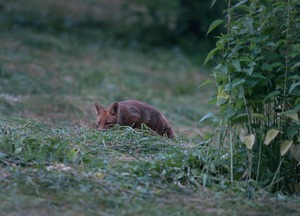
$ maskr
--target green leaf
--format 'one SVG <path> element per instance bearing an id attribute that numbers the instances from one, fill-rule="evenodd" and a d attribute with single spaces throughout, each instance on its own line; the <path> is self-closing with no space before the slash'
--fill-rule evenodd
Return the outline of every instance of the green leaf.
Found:
<path id="1" fill-rule="evenodd" d="M 275 46 L 276 48 L 276 44 L 274 42 L 270 41 L 271 42 L 267 42 L 265 46 L 269 46 L 274 48 Z"/>
<path id="2" fill-rule="evenodd" d="M 208 119 L 216 119 L 215 113 L 208 113 L 202 117 L 199 121 L 198 123 L 202 123 L 204 121 Z"/>
<path id="3" fill-rule="evenodd" d="M 300 129 L 300 125 L 299 124 L 295 124 L 293 125 L 288 127 L 287 130 L 287 135 L 289 140 L 292 140 L 295 135 L 297 134 L 299 129 Z"/>
<path id="4" fill-rule="evenodd" d="M 244 142 L 246 146 L 249 150 L 251 150 L 255 142 L 255 136 L 254 134 L 250 134 L 244 137 Z"/>
<path id="5" fill-rule="evenodd" d="M 209 27 L 209 28 L 206 35 L 207 35 L 216 28 L 224 22 L 224 20 L 219 19 L 214 21 L 213 21 Z"/>
<path id="6" fill-rule="evenodd" d="M 265 137 L 264 143 L 265 145 L 269 145 L 272 140 L 275 139 L 275 138 L 278 134 L 280 131 L 276 129 L 270 129 L 267 133 Z"/>
<path id="7" fill-rule="evenodd" d="M 279 40 L 276 42 L 276 48 L 278 48 L 285 44 L 287 42 L 283 39 Z"/>
<path id="8" fill-rule="evenodd" d="M 228 101 L 226 100 L 227 99 L 221 98 L 217 100 L 217 106 L 220 106 L 226 103 Z"/>
<path id="9" fill-rule="evenodd" d="M 229 94 L 228 94 L 227 90 L 221 88 L 223 87 L 219 86 L 218 90 L 217 99 L 222 99 L 222 98 L 227 100 L 229 98 Z"/>
<path id="10" fill-rule="evenodd" d="M 286 117 L 291 119 L 297 122 L 299 121 L 299 119 L 298 114 L 296 110 L 289 110 L 285 112 L 280 113 Z"/>
<path id="11" fill-rule="evenodd" d="M 230 91 L 241 84 L 245 82 L 245 79 L 234 79 L 232 82 L 227 84 L 224 89 L 226 91 Z"/>
<path id="12" fill-rule="evenodd" d="M 214 71 L 222 74 L 227 74 L 227 72 L 228 74 L 227 65 L 219 64 L 214 68 L 216 70 Z"/>
<path id="13" fill-rule="evenodd" d="M 280 91 L 276 90 L 274 91 L 269 93 L 264 99 L 264 101 L 268 100 L 269 99 L 277 96 L 280 95 Z"/>
<path id="14" fill-rule="evenodd" d="M 300 111 L 300 103 L 296 104 L 293 110 L 298 111 Z"/>
<path id="15" fill-rule="evenodd" d="M 209 61 L 214 57 L 215 53 L 219 51 L 219 48 L 216 48 L 212 50 L 208 53 L 206 58 L 204 62 L 204 65 L 206 65 L 208 61 Z"/>
<path id="16" fill-rule="evenodd" d="M 238 7 L 248 1 L 249 0 L 243 0 L 237 3 L 237 4 L 233 6 L 234 8 Z"/>
<path id="17" fill-rule="evenodd" d="M 245 71 L 250 77 L 253 72 L 254 68 L 254 67 L 249 67 L 242 70 Z"/>
<path id="18" fill-rule="evenodd" d="M 215 4 L 217 0 L 213 0 L 211 5 L 210 8 L 212 8 Z"/>
<path id="19" fill-rule="evenodd" d="M 248 117 L 247 113 L 241 113 L 243 114 L 239 114 L 233 117 L 232 120 L 233 123 L 239 123 L 246 122 L 247 121 L 247 117 Z"/>
<path id="20" fill-rule="evenodd" d="M 299 162 L 300 162 L 300 144 L 297 145 L 293 144 L 292 144 L 290 148 L 290 151 L 293 157 Z"/>
<path id="21" fill-rule="evenodd" d="M 253 73 L 251 76 L 247 77 L 245 84 L 247 86 L 250 88 L 252 88 L 257 85 L 261 83 L 263 82 L 261 81 L 265 81 L 267 80 L 266 77 L 262 76 L 262 75 L 257 73 Z"/>
<path id="22" fill-rule="evenodd" d="M 237 133 L 240 140 L 240 141 L 244 143 L 244 139 L 246 131 L 244 128 L 239 125 L 237 127 Z"/>
<path id="23" fill-rule="evenodd" d="M 244 73 L 245 72 L 250 76 L 251 76 L 254 70 L 254 68 L 256 64 L 255 62 L 250 62 L 252 63 L 249 63 L 247 68 L 243 68 Z"/>
<path id="24" fill-rule="evenodd" d="M 271 65 L 273 69 L 276 68 L 285 67 L 283 66 L 285 65 L 280 62 L 275 62 L 272 64 Z"/>
<path id="25" fill-rule="evenodd" d="M 282 144 L 280 148 L 281 157 L 282 156 L 286 154 L 286 153 L 290 148 L 293 143 L 292 141 L 286 140 L 282 143 Z"/>
<path id="26" fill-rule="evenodd" d="M 257 79 L 267 80 L 267 78 L 260 73 L 252 73 L 254 74 L 250 77 L 253 77 Z"/>
<path id="27" fill-rule="evenodd" d="M 208 84 L 213 83 L 215 83 L 211 80 L 209 79 L 207 80 L 200 85 L 199 88 L 199 89 Z"/>
<path id="28" fill-rule="evenodd" d="M 273 69 L 272 65 L 265 63 L 263 63 L 261 68 L 262 70 L 271 72 Z"/>
<path id="29" fill-rule="evenodd" d="M 232 63 L 232 65 L 236 71 L 240 72 L 241 70 L 241 65 L 239 60 L 233 60 Z"/>
<path id="30" fill-rule="evenodd" d="M 234 108 L 232 107 L 228 107 L 227 110 L 227 117 L 230 118 L 234 118 L 232 117 L 236 115 L 236 112 Z"/>
<path id="31" fill-rule="evenodd" d="M 300 82 L 296 82 L 298 83 L 294 83 L 290 86 L 289 93 L 290 95 L 296 87 L 300 86 Z"/>

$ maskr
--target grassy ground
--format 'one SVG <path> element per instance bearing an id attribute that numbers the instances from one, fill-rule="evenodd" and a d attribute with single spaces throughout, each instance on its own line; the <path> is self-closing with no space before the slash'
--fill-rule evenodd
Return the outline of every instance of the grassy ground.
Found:
<path id="1" fill-rule="evenodd" d="M 115 101 L 135 98 L 147 102 L 161 110 L 179 130 L 185 127 L 194 128 L 195 124 L 208 109 L 207 101 L 212 93 L 211 89 L 201 89 L 202 95 L 198 88 L 209 76 L 200 74 L 197 67 L 192 65 L 183 54 L 166 50 L 156 50 L 145 53 L 141 51 L 115 47 L 109 42 L 101 40 L 101 32 L 84 32 L 88 38 L 83 40 L 78 34 L 71 32 L 55 35 L 47 33 L 34 32 L 27 29 L 18 29 L 16 30 L 8 30 L 1 33 L 1 74 L 0 99 L 4 104 L 1 108 L 1 112 L 6 115 L 33 117 L 56 121 L 72 121 L 77 125 L 91 122 L 94 117 L 93 102 L 97 101 L 106 106 Z"/>
<path id="2" fill-rule="evenodd" d="M 1 129 L 0 158 L 1 165 L 0 174 L 1 178 L 0 215 L 95 215 L 221 215 L 299 215 L 298 203 L 299 199 L 282 195 L 271 195 L 262 190 L 245 190 L 243 186 L 237 184 L 229 186 L 225 179 L 217 179 L 222 175 L 207 176 L 203 168 L 203 161 L 207 161 L 216 153 L 207 150 L 203 144 L 191 148 L 189 139 L 180 139 L 176 141 L 147 134 L 147 131 L 135 131 L 129 128 L 121 130 L 114 130 L 101 134 L 93 129 L 64 127 L 35 120 L 23 119 L 0 120 Z M 209 162 L 210 167 L 216 162 Z"/>
<path id="3" fill-rule="evenodd" d="M 210 146 L 208 138 L 211 131 L 209 127 L 197 124 L 199 119 L 214 107 L 207 102 L 215 90 L 213 85 L 201 88 L 198 87 L 210 77 L 178 50 L 157 48 L 145 51 L 136 48 L 120 46 L 118 42 L 108 38 L 100 29 L 92 28 L 73 29 L 66 31 L 49 31 L 36 28 L 10 25 L 6 26 L 2 25 L 0 35 L 0 215 L 191 215 L 299 215 L 299 198 L 270 194 L 253 184 L 250 188 L 240 183 L 229 184 L 227 180 L 228 160 L 224 151 Z M 178 138 L 173 140 L 152 135 L 148 130 L 134 131 L 128 127 L 100 133 L 92 127 L 95 118 L 93 102 L 99 102 L 106 106 L 115 101 L 126 99 L 137 99 L 150 103 L 164 113 L 174 127 Z M 18 10 L 27 10 L 26 7 Z"/>

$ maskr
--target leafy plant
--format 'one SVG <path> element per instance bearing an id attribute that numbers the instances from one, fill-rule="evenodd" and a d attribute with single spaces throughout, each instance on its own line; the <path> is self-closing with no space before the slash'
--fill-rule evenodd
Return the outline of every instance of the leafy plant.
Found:
<path id="1" fill-rule="evenodd" d="M 218 56 L 218 63 L 213 72 L 218 89 L 215 100 L 219 110 L 218 114 L 221 137 L 229 136 L 229 142 L 231 158 L 231 180 L 237 180 L 241 178 L 254 179 L 272 190 L 281 190 L 293 192 L 295 185 L 300 182 L 299 169 L 297 164 L 299 152 L 298 148 L 300 137 L 299 132 L 300 124 L 299 120 L 300 102 L 300 40 L 300 22 L 299 1 L 294 0 L 282 1 L 269 0 L 261 1 L 252 0 L 248 1 L 235 1 L 227 0 L 226 23 L 227 33 L 219 36 L 216 46 L 207 56 L 205 63 L 214 57 Z M 210 24 L 209 33 L 224 21 L 218 20 Z M 242 173 L 238 171 L 239 167 L 245 167 Z M 287 154 L 288 150 L 292 154 Z"/>

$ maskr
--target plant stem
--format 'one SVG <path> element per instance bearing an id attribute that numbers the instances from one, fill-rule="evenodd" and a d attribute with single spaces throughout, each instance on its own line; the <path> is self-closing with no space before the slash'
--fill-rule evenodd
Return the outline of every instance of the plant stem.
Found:
<path id="1" fill-rule="evenodd" d="M 234 167 L 233 160 L 233 143 L 232 139 L 233 139 L 231 127 L 231 124 L 229 128 L 230 132 L 229 130 L 230 142 L 230 165 L 231 163 L 230 168 L 230 179 L 232 183 L 233 181 L 233 165 Z"/>
<path id="2" fill-rule="evenodd" d="M 230 28 L 231 18 L 230 10 L 231 4 L 231 0 L 227 0 L 227 34 L 231 33 L 230 32 Z"/>
<path id="3" fill-rule="evenodd" d="M 276 178 L 278 174 L 278 173 L 280 170 L 281 165 L 284 159 L 282 156 L 281 159 L 275 174 L 270 185 L 268 186 L 269 188 L 273 185 Z"/>
<path id="4" fill-rule="evenodd" d="M 257 170 L 256 177 L 256 181 L 258 181 L 260 169 L 261 155 L 262 142 L 258 142 L 260 143 L 259 146 L 258 161 Z"/>

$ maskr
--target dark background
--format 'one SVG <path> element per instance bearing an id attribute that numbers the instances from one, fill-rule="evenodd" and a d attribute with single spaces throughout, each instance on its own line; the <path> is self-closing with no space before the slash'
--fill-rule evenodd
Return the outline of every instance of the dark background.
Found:
<path id="1" fill-rule="evenodd" d="M 222 30 L 221 28 L 216 29 L 212 34 L 206 36 L 207 29 L 212 21 L 223 17 L 222 11 L 225 6 L 225 1 L 219 1 L 211 8 L 212 0 L 166 0 L 162 1 L 156 0 L 149 1 L 145 0 L 78 0 L 66 1 L 50 0 L 44 1 L 34 0 L 6 1 L 0 0 L 0 24 L 1 30 L 25 27 L 33 28 L 39 31 L 49 31 L 56 33 L 68 31 L 79 32 L 83 38 L 86 34 L 94 34 L 88 31 L 95 29 L 102 32 L 101 37 L 106 40 L 108 39 L 115 44 L 132 48 L 138 47 L 144 50 L 155 47 L 173 47 L 178 48 L 193 57 L 199 57 L 203 59 L 205 54 L 214 46 L 215 40 L 215 36 L 220 34 Z"/>

